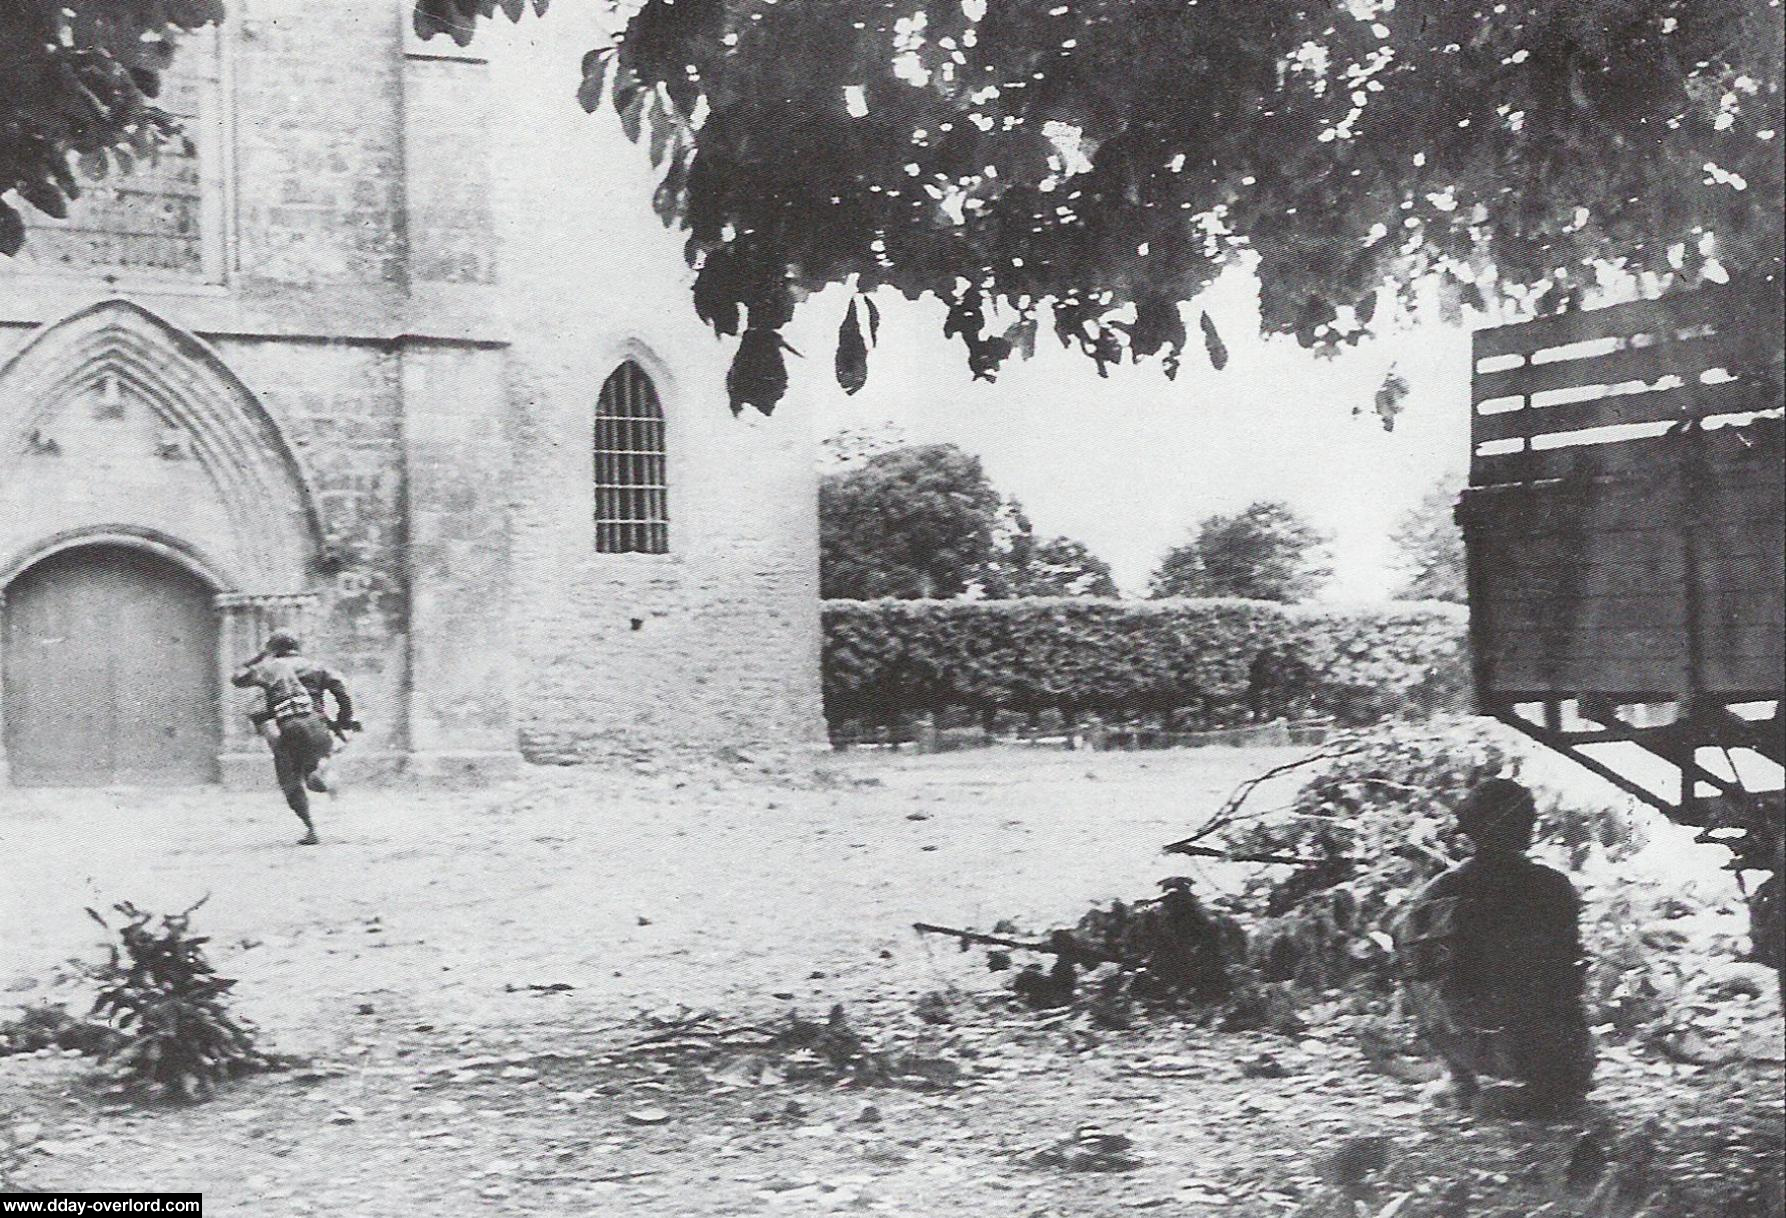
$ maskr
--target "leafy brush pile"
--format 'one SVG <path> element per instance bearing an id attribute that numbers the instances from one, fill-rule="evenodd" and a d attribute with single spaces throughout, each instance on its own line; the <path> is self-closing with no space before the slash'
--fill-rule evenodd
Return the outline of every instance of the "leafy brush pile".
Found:
<path id="1" fill-rule="evenodd" d="M 22 1009 L 18 1016 L 0 1024 L 0 1057 L 48 1051 L 73 1051 L 92 1056 L 103 1056 L 121 1043 L 124 1038 L 107 1024 L 72 1016 L 64 1007 L 44 1001 Z"/>
<path id="2" fill-rule="evenodd" d="M 1750 958 L 1746 911 L 1729 893 L 1707 893 L 1694 887 L 1613 876 L 1585 883 L 1583 937 L 1587 956 L 1586 997 L 1603 1038 L 1689 1065 L 1714 1065 L 1737 1058 L 1776 1061 L 1786 1059 L 1777 972 L 1769 965 Z"/>
<path id="3" fill-rule="evenodd" d="M 1237 817 L 1222 835 L 1230 856 L 1281 859 L 1288 865 L 1269 867 L 1251 879 L 1239 904 L 1253 916 L 1251 962 L 1267 981 L 1288 981 L 1313 990 L 1349 987 L 1384 993 L 1395 985 L 1389 924 L 1398 908 L 1432 877 L 1470 854 L 1468 842 L 1455 828 L 1453 808 L 1476 783 L 1494 776 L 1518 777 L 1521 759 L 1478 722 L 1458 721 L 1425 728 L 1395 727 L 1355 738 L 1298 791 L 1288 807 L 1245 818 Z M 1576 871 L 1596 860 L 1616 863 L 1642 847 L 1641 824 L 1624 808 L 1582 804 L 1539 790 L 1539 818 L 1533 855 L 1556 866 Z"/>
<path id="4" fill-rule="evenodd" d="M 875 1040 L 851 1023 L 842 1004 L 834 1004 L 823 1020 L 810 1019 L 793 1010 L 770 1024 L 725 1025 L 713 1011 L 682 1011 L 668 1018 L 648 1017 L 654 1032 L 618 1053 L 622 1057 L 648 1056 L 660 1062 L 672 1059 L 703 1066 L 712 1081 L 734 1089 L 811 1082 L 828 1086 L 889 1087 L 921 1090 L 948 1089 L 958 1080 L 961 1068 L 954 1061 L 911 1047 Z"/>
<path id="5" fill-rule="evenodd" d="M 788 1081 L 814 1081 L 868 1087 L 907 1087 L 923 1090 L 947 1087 L 955 1081 L 960 1069 L 948 1060 L 876 1046 L 848 1021 L 843 1004 L 834 1005 L 823 1022 L 806 1019 L 792 1011 L 772 1029 L 761 1055 L 778 1059 Z"/>
<path id="6" fill-rule="evenodd" d="M 1013 949 L 1040 957 L 1013 972 L 1008 986 L 1016 998 L 1033 1009 L 1080 1007 L 1097 1027 L 1129 1028 L 1140 1011 L 1192 1011 L 1211 1020 L 1234 1006 L 1255 1007 L 1251 978 L 1245 966 L 1246 932 L 1235 918 L 1201 902 L 1184 876 L 1162 880 L 1160 896 L 1133 902 L 1113 901 L 1107 906 L 1092 906 L 1071 928 L 1057 928 L 1040 937 L 1025 937 L 1013 921 L 1001 921 L 990 936 L 966 934 L 963 947 L 977 941 L 1000 946 L 986 957 L 992 971 L 1013 970 Z"/>
<path id="7" fill-rule="evenodd" d="M 1287 984 L 1300 994 L 1324 994 L 1352 1012 L 1368 1055 L 1397 1067 L 1401 1056 L 1420 1052 L 1410 1024 L 1398 1018 L 1391 921 L 1402 905 L 1437 873 L 1469 856 L 1471 847 L 1455 829 L 1452 808 L 1475 783 L 1493 776 L 1518 777 L 1521 757 L 1498 741 L 1491 726 L 1465 721 L 1436 727 L 1381 729 L 1337 746 L 1338 755 L 1301 787 L 1288 807 L 1253 816 L 1235 815 L 1222 834 L 1229 856 L 1297 860 L 1302 866 L 1268 866 L 1252 878 L 1236 905 L 1250 932 L 1248 961 L 1265 982 Z M 1740 1057 L 1780 1059 L 1778 980 L 1769 965 L 1749 960 L 1747 913 L 1736 893 L 1641 878 L 1617 866 L 1646 845 L 1643 824 L 1629 807 L 1583 802 L 1537 788 L 1539 817 L 1532 854 L 1569 874 L 1581 897 L 1587 1004 L 1601 1045 L 1705 1066 Z"/>
<path id="8" fill-rule="evenodd" d="M 120 1035 L 105 1057 L 105 1066 L 129 1089 L 192 1101 L 210 1095 L 221 1082 L 241 1075 L 277 1068 L 284 1063 L 257 1047 L 254 1027 L 229 1011 L 229 994 L 237 982 L 218 975 L 203 951 L 209 938 L 192 934 L 191 917 L 202 902 L 182 912 L 157 916 L 126 901 L 112 906 L 122 921 L 116 928 L 94 909 L 88 915 L 119 940 L 109 946 L 109 959 L 91 974 L 100 987 L 92 1010 Z"/>

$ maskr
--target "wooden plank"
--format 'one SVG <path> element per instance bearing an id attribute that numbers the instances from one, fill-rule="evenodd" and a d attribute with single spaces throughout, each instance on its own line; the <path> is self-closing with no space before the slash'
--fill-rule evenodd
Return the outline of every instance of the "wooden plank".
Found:
<path id="1" fill-rule="evenodd" d="M 1660 588 L 1684 588 L 1684 567 L 1677 556 L 1673 558 L 1631 563 L 1521 564 L 1485 564 L 1487 586 L 1495 589 L 1495 597 L 1501 601 L 1577 599 L 1612 596 L 1640 596 Z"/>
<path id="2" fill-rule="evenodd" d="M 1619 627 L 1596 630 L 1553 629 L 1541 633 L 1496 632 L 1489 645 L 1491 656 L 1502 657 L 1564 652 L 1573 655 L 1602 654 L 1613 656 L 1639 656 L 1660 652 L 1666 653 L 1684 648 L 1684 635 L 1680 629 L 1660 626 L 1648 627 Z"/>
<path id="3" fill-rule="evenodd" d="M 1611 599 L 1675 597 L 1685 603 L 1684 567 L 1666 561 L 1620 564 L 1584 563 L 1565 568 L 1539 564 L 1491 566 L 1487 597 L 1478 598 L 1478 604 L 1508 605 L 1537 603 L 1551 605 L 1556 615 L 1578 613 L 1566 606 Z M 1780 560 L 1764 558 L 1753 562 L 1741 556 L 1711 556 L 1701 568 L 1698 587 L 1702 612 L 1733 615 L 1733 619 L 1762 626 L 1776 619 L 1786 584 Z"/>
<path id="4" fill-rule="evenodd" d="M 1508 622 L 1512 628 L 1535 629 L 1568 620 L 1594 625 L 1602 621 L 1627 621 L 1634 625 L 1685 625 L 1687 599 L 1684 588 L 1596 570 L 1592 581 L 1600 586 L 1588 591 L 1567 576 L 1548 581 L 1543 574 L 1520 572 L 1518 579 L 1494 582 L 1490 595 L 1477 599 L 1476 608 L 1496 622 Z M 1777 570 L 1761 573 L 1742 586 L 1708 580 L 1701 584 L 1700 613 L 1708 624 L 1756 626 L 1784 625 L 1782 580 Z"/>
<path id="5" fill-rule="evenodd" d="M 1492 687 L 1504 688 L 1513 683 L 1562 695 L 1571 691 L 1600 692 L 1628 689 L 1687 690 L 1691 674 L 1684 634 L 1680 629 L 1657 628 L 1593 631 L 1558 630 L 1540 634 L 1490 632 L 1486 659 Z M 1779 690 L 1786 684 L 1786 656 L 1779 642 L 1781 632 L 1764 627 L 1743 627 L 1721 632 L 1716 650 L 1710 650 L 1699 674 L 1701 690 L 1723 696 L 1734 690 Z"/>
<path id="6" fill-rule="evenodd" d="M 1716 333 L 1680 340 L 1659 341 L 1647 346 L 1630 347 L 1600 354 L 1476 373 L 1472 380 L 1472 400 L 1477 403 L 1507 396 L 1527 396 L 1568 388 L 1622 384 L 1634 381 L 1649 383 L 1674 374 L 1692 382 L 1705 370 L 1722 367 L 1735 371 L 1756 361 L 1757 343 L 1743 340 L 1743 335 Z"/>
<path id="7" fill-rule="evenodd" d="M 1457 512 L 1460 523 L 1495 522 L 1527 515 L 1569 517 L 1604 506 L 1605 512 L 1636 516 L 1654 512 L 1659 501 L 1678 493 L 1685 452 L 1678 445 L 1675 450 L 1620 473 L 1600 473 L 1559 481 L 1512 481 L 1466 488 L 1460 495 Z M 1786 453 L 1778 447 L 1779 423 L 1773 422 L 1774 443 L 1770 445 L 1765 424 L 1739 429 L 1754 442 L 1752 447 L 1721 441 L 1721 431 L 1704 436 L 1706 471 L 1702 484 L 1695 488 L 1695 502 L 1716 502 L 1709 515 L 1732 514 L 1779 517 L 1786 506 Z"/>
<path id="8" fill-rule="evenodd" d="M 1466 543 L 1515 553 L 1528 551 L 1534 546 L 1547 547 L 1546 553 L 1612 553 L 1668 535 L 1692 534 L 1701 550 L 1713 549 L 1725 555 L 1771 555 L 1784 523 L 1780 516 L 1726 514 L 1714 517 L 1700 514 L 1707 505 L 1702 505 L 1691 514 L 1671 521 L 1669 510 L 1659 510 L 1643 521 L 1627 519 L 1597 526 L 1559 516 L 1514 518 L 1497 528 L 1498 521 L 1472 525 L 1464 531 Z"/>
<path id="9" fill-rule="evenodd" d="M 1604 308 L 1583 310 L 1477 330 L 1473 336 L 1473 353 L 1477 360 L 1499 355 L 1533 352 L 1604 337 L 1653 333 L 1718 322 L 1737 313 L 1745 304 L 1728 288 L 1717 286 L 1655 299 L 1630 302 Z"/>
<path id="10" fill-rule="evenodd" d="M 1777 621 L 1758 621 L 1715 618 L 1700 621 L 1698 631 L 1702 646 L 1704 656 L 1725 655 L 1772 657 L 1786 665 L 1786 635 Z M 1758 605 L 1754 616 L 1763 616 L 1767 610 Z"/>
<path id="11" fill-rule="evenodd" d="M 1679 462 L 1683 458 L 1685 436 L 1673 435 L 1600 444 L 1472 457 L 1470 480 L 1474 487 L 1544 480 L 1638 477 Z M 1775 419 L 1740 428 L 1722 428 L 1692 437 L 1702 445 L 1700 456 L 1711 472 L 1742 478 L 1747 470 L 1758 477 L 1769 477 L 1768 464 L 1780 460 L 1780 421 Z"/>
<path id="12" fill-rule="evenodd" d="M 1619 565 L 1654 560 L 1673 562 L 1669 556 L 1684 554 L 1683 538 L 1690 533 L 1698 556 L 1730 566 L 1740 561 L 1773 569 L 1779 551 L 1777 531 L 1771 531 L 1766 521 L 1742 520 L 1684 524 L 1669 528 L 1664 518 L 1662 527 L 1585 530 L 1548 529 L 1542 532 L 1474 532 L 1466 539 L 1480 551 L 1491 571 L 1501 566 L 1525 567 L 1583 563 Z"/>
<path id="13" fill-rule="evenodd" d="M 1622 522 L 1639 521 L 1654 528 L 1658 512 L 1670 510 L 1678 493 L 1678 480 L 1670 467 L 1635 478 L 1594 478 L 1562 483 L 1515 483 L 1467 489 L 1461 497 L 1456 516 L 1464 530 L 1523 535 L 1614 527 Z"/>
<path id="14" fill-rule="evenodd" d="M 1636 659 L 1654 655 L 1679 655 L 1683 664 L 1686 659 L 1686 635 L 1683 626 L 1632 626 L 1621 623 L 1597 629 L 1574 629 L 1564 622 L 1541 630 L 1525 631 L 1491 629 L 1487 643 L 1491 660 L 1547 658 L 1565 660 L 1580 658 Z M 1739 625 L 1715 629 L 1718 653 L 1757 657 L 1786 657 L 1779 631 L 1764 625 Z"/>
<path id="15" fill-rule="evenodd" d="M 1704 662 L 1700 676 L 1701 689 L 1715 695 L 1744 700 L 1786 699 L 1786 678 L 1782 677 L 1786 664 L 1778 652 L 1752 655 L 1726 653 L 1709 655 Z"/>
<path id="16" fill-rule="evenodd" d="M 1688 687 L 1684 657 L 1653 656 L 1634 658 L 1597 657 L 1590 660 L 1577 659 L 1548 665 L 1526 657 L 1501 657 L 1487 662 L 1484 694 L 1517 702 L 1547 697 L 1589 694 L 1624 695 L 1633 701 L 1664 700 L 1686 694 Z"/>
<path id="17" fill-rule="evenodd" d="M 1554 532 L 1533 535 L 1489 533 L 1476 538 L 1488 572 L 1507 567 L 1519 569 L 1590 563 L 1608 565 L 1666 562 L 1678 570 L 1683 547 L 1680 529 L 1656 526 L 1621 530 Z M 1734 532 L 1729 539 L 1732 544 L 1741 544 Z"/>
<path id="18" fill-rule="evenodd" d="M 1742 379 L 1711 385 L 1691 383 L 1674 389 L 1625 394 L 1546 406 L 1527 406 L 1516 411 L 1475 415 L 1472 424 L 1472 442 L 1477 444 L 1516 437 L 1557 434 L 1588 429 L 1756 412 L 1771 408 L 1770 387 L 1758 380 Z"/>
<path id="19" fill-rule="evenodd" d="M 1508 598 L 1496 592 L 1484 607 L 1497 632 L 1511 634 L 1537 634 L 1558 630 L 1597 630 L 1617 626 L 1684 630 L 1688 619 L 1686 596 L 1678 591 L 1671 593 L 1584 597 L 1550 597 Z"/>
<path id="20" fill-rule="evenodd" d="M 1720 541 L 1726 534 L 1725 530 L 1698 530 L 1694 532 L 1697 572 L 1702 590 L 1719 591 L 1765 588 L 1779 589 L 1786 580 L 1786 557 L 1781 548 L 1768 548 L 1781 540 L 1777 524 L 1772 532 L 1757 530 L 1744 545 L 1732 545 Z"/>

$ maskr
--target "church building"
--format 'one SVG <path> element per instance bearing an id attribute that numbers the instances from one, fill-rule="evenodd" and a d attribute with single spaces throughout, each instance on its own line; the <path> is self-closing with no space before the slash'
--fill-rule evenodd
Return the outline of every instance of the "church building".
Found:
<path id="1" fill-rule="evenodd" d="M 655 219 L 650 164 L 608 111 L 587 116 L 575 102 L 582 54 L 605 38 L 581 5 L 482 27 L 469 48 L 414 37 L 403 0 L 231 0 L 227 25 L 184 40 L 161 100 L 185 119 L 189 143 L 95 183 L 62 221 L 34 215 L 24 252 L 0 268 L 0 787 L 267 782 L 270 762 L 226 676 L 281 625 L 350 681 L 365 729 L 343 756 L 354 771 L 431 777 L 502 776 L 524 762 L 561 763 L 679 749 L 803 745 L 821 741 L 815 490 L 809 417 L 792 395 L 773 418 L 731 416 L 723 384 L 729 352 L 694 317 L 679 237 Z"/>

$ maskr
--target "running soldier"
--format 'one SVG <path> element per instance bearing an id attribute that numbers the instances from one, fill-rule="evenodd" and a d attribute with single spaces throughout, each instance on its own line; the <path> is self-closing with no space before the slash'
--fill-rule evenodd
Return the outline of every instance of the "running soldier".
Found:
<path id="1" fill-rule="evenodd" d="M 231 679 L 236 688 L 262 688 L 266 701 L 265 710 L 252 717 L 273 751 L 277 781 L 290 807 L 307 830 L 299 845 L 315 845 L 319 840 L 310 814 L 309 793 L 329 790 L 323 766 L 334 750 L 334 737 L 359 728 L 352 716 L 351 698 L 343 681 L 334 672 L 303 657 L 299 640 L 287 630 L 274 631 L 261 653 L 240 667 Z M 325 694 L 335 701 L 335 715 L 332 725 L 325 717 Z"/>
<path id="2" fill-rule="evenodd" d="M 1459 827 L 1475 846 L 1474 856 L 1437 876 L 1411 902 L 1395 926 L 1397 955 L 1408 998 L 1424 1034 L 1449 1067 L 1450 1082 L 1441 1097 L 1468 1108 L 1478 1097 L 1480 1075 L 1521 1084 L 1509 1102 L 1493 1105 L 1496 1114 L 1513 1117 L 1539 1117 L 1578 1106 L 1590 1089 L 1595 1055 L 1583 999 L 1583 964 L 1577 894 L 1566 876 L 1527 858 L 1536 822 L 1535 799 L 1526 787 L 1509 779 L 1491 779 L 1473 788 L 1456 811 Z"/>

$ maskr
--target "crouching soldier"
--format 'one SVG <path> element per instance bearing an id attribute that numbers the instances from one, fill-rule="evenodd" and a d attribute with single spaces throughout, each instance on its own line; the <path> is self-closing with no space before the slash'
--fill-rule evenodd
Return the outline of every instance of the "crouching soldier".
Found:
<path id="1" fill-rule="evenodd" d="M 1397 957 L 1407 996 L 1425 1037 L 1446 1061 L 1451 1079 L 1440 1095 L 1465 1108 L 1477 1099 L 1480 1075 L 1520 1084 L 1517 1092 L 1484 1109 L 1509 1117 L 1541 1117 L 1577 1106 L 1591 1087 L 1594 1053 L 1583 998 L 1583 966 L 1577 894 L 1566 876 L 1527 858 L 1537 818 L 1533 796 L 1525 786 L 1507 779 L 1491 779 L 1471 790 L 1457 810 L 1459 828 L 1475 846 L 1474 856 L 1433 879 L 1407 906 L 1395 926 Z"/>
<path id="2" fill-rule="evenodd" d="M 303 657 L 298 638 L 284 630 L 273 632 L 262 652 L 237 670 L 231 681 L 237 688 L 262 688 L 266 701 L 265 710 L 253 717 L 273 751 L 277 781 L 290 807 L 303 823 L 306 831 L 299 845 L 313 845 L 319 841 L 310 813 L 309 792 L 328 790 L 323 765 L 334 750 L 334 737 L 358 728 L 352 717 L 352 702 L 344 682 L 330 670 Z M 335 702 L 335 716 L 332 725 L 325 717 L 325 694 Z"/>

